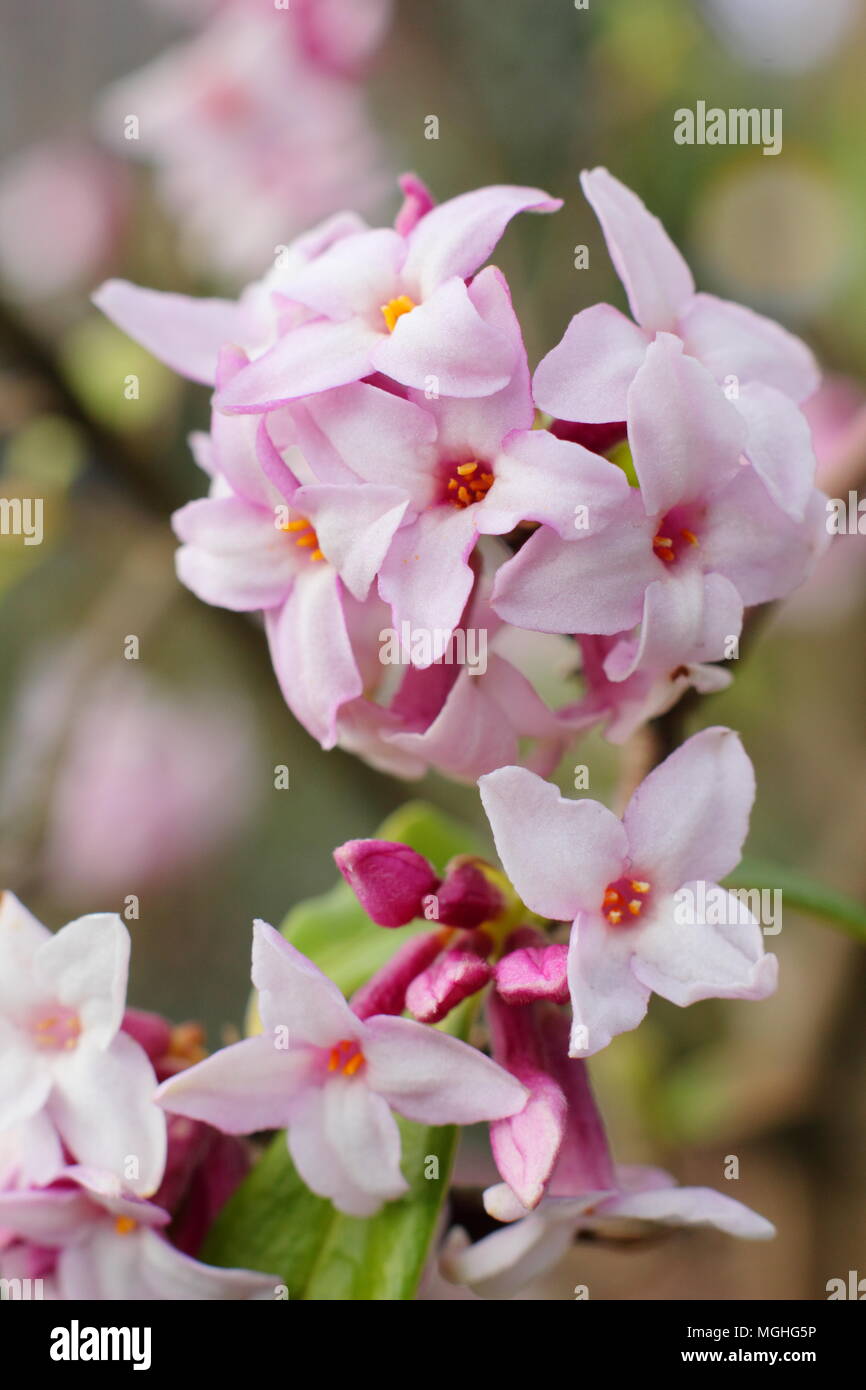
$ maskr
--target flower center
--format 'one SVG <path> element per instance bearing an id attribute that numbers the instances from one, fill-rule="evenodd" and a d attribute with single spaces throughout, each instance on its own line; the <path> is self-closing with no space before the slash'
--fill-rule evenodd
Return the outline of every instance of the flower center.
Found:
<path id="1" fill-rule="evenodd" d="M 365 1058 L 359 1046 L 355 1040 L 345 1039 L 339 1042 L 331 1049 L 328 1064 L 328 1072 L 334 1072 L 338 1071 L 347 1076 L 354 1076 L 365 1063 Z"/>
<path id="2" fill-rule="evenodd" d="M 36 1019 L 31 1026 L 31 1031 L 37 1047 L 44 1050 L 63 1051 L 71 1051 L 76 1048 L 82 1029 L 81 1023 L 78 1015 L 74 1010 L 59 1006 L 50 1013 Z"/>
<path id="3" fill-rule="evenodd" d="M 603 896 L 602 913 L 612 927 L 625 927 L 635 924 L 640 918 L 645 909 L 651 890 L 651 883 L 646 880 L 622 877 L 608 885 Z"/>
<path id="4" fill-rule="evenodd" d="M 411 312 L 416 306 L 415 302 L 406 294 L 401 294 L 380 307 L 388 332 L 392 333 L 399 318 Z"/>
<path id="5" fill-rule="evenodd" d="M 127 1215 L 120 1215 L 116 1217 L 114 1225 L 116 1233 L 123 1236 L 131 1234 L 138 1229 L 138 1222 L 133 1218 Z"/>
<path id="6" fill-rule="evenodd" d="M 463 509 L 483 500 L 494 481 L 494 476 L 487 465 L 477 460 L 470 460 L 465 462 L 450 464 L 447 469 L 445 487 L 445 499 L 459 509 Z"/>
<path id="7" fill-rule="evenodd" d="M 660 521 L 658 531 L 653 540 L 654 554 L 664 563 L 669 566 L 676 563 L 693 548 L 700 544 L 695 528 L 695 519 L 683 508 L 676 508 Z"/>
<path id="8" fill-rule="evenodd" d="M 316 562 L 325 559 L 324 554 L 320 547 L 316 531 L 306 518 L 299 517 L 285 523 L 281 529 L 286 532 L 292 533 L 294 543 L 298 548 L 310 550 L 309 560 Z"/>

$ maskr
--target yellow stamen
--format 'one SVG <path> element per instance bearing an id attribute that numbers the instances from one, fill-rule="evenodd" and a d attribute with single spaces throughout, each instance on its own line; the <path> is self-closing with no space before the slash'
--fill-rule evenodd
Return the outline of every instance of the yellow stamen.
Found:
<path id="1" fill-rule="evenodd" d="M 699 543 L 698 539 L 692 531 L 687 529 L 682 529 L 680 533 L 682 537 L 686 539 L 691 544 L 697 546 Z"/>
<path id="2" fill-rule="evenodd" d="M 345 1064 L 343 1068 L 344 1075 L 352 1076 L 363 1064 L 364 1060 L 363 1054 L 359 1052 L 351 1057 Z"/>
<path id="3" fill-rule="evenodd" d="M 115 1230 L 118 1235 L 128 1235 L 135 1231 L 138 1227 L 138 1223 L 134 1218 L 124 1215 L 119 1215 L 115 1221 Z"/>
<path id="4" fill-rule="evenodd" d="M 630 886 L 634 892 L 642 894 L 648 893 L 650 889 L 650 882 L 645 881 L 630 880 Z"/>
<path id="5" fill-rule="evenodd" d="M 404 294 L 391 299 L 388 303 L 381 306 L 381 312 L 384 318 L 388 331 L 393 332 L 399 318 L 413 310 L 416 306 L 414 301 L 408 296 Z"/>
<path id="6" fill-rule="evenodd" d="M 636 916 L 641 912 L 643 904 L 639 899 L 631 899 L 628 904 L 628 909 L 631 914 Z"/>
<path id="7" fill-rule="evenodd" d="M 309 522 L 303 518 L 300 518 L 287 522 L 283 529 L 287 531 L 301 531 L 306 530 L 309 526 Z"/>
<path id="8" fill-rule="evenodd" d="M 610 923 L 617 926 L 622 920 L 622 912 L 617 910 L 612 909 L 607 913 L 607 917 Z"/>
<path id="9" fill-rule="evenodd" d="M 325 559 L 324 554 L 321 549 L 317 548 L 311 553 L 310 557 L 311 561 L 319 561 Z"/>
<path id="10" fill-rule="evenodd" d="M 461 476 L 469 476 L 477 470 L 478 464 L 476 460 L 459 466 L 456 469 L 457 474 Z"/>

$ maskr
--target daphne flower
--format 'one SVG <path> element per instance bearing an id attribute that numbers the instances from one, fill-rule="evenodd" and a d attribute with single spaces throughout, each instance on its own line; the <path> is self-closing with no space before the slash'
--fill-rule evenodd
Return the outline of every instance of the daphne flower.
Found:
<path id="1" fill-rule="evenodd" d="M 495 309 L 491 314 L 475 301 L 466 282 L 489 256 L 511 218 L 521 211 L 553 211 L 562 204 L 538 189 L 494 185 L 461 195 L 427 211 L 406 235 L 388 227 L 359 232 L 337 242 L 284 282 L 285 297 L 306 307 L 317 318 L 285 334 L 217 396 L 218 408 L 234 412 L 258 412 L 380 372 L 409 387 L 460 397 L 486 395 L 505 388 L 516 366 L 516 346 L 512 337 L 500 331 Z"/>
<path id="2" fill-rule="evenodd" d="M 63 1164 L 63 1145 L 82 1163 L 98 1165 L 124 1177 L 132 1191 L 146 1195 L 156 1190 L 165 1160 L 165 1122 L 152 1102 L 156 1077 L 143 1049 L 121 1030 L 125 1002 L 130 936 L 120 917 L 100 913 L 78 919 L 52 935 L 8 892 L 0 896 L 0 1037 L 3 1059 L 0 1075 L 0 1131 L 20 1130 L 22 1153 L 18 1182 L 49 1182 Z"/>
<path id="3" fill-rule="evenodd" d="M 438 635 L 431 659 L 436 660 L 446 647 L 466 605 L 475 577 L 471 562 L 479 536 L 507 534 L 523 521 L 543 522 L 564 537 L 575 536 L 575 497 L 579 495 L 587 510 L 591 530 L 598 530 L 621 510 L 630 492 L 623 473 L 583 447 L 532 428 L 535 414 L 529 386 L 529 372 L 521 332 L 503 276 L 492 266 L 478 274 L 466 291 L 470 303 L 495 330 L 513 365 L 505 387 L 471 401 L 446 395 L 431 400 L 423 391 L 410 390 L 406 399 L 362 382 L 312 396 L 297 413 L 299 437 L 313 470 L 322 478 L 336 477 L 340 465 L 360 481 L 396 489 L 404 503 L 403 522 L 379 567 L 379 594 L 392 607 L 395 627 L 420 628 Z M 358 507 L 358 495 L 346 486 L 343 505 L 350 514 Z"/>
<path id="4" fill-rule="evenodd" d="M 714 661 L 730 654 L 726 644 L 740 633 L 743 608 L 786 595 L 802 581 L 826 540 L 821 496 L 813 488 L 803 522 L 794 521 L 773 502 L 754 470 L 739 464 L 745 433 L 743 419 L 717 388 L 708 369 L 686 354 L 678 338 L 661 331 L 648 348 L 628 390 L 628 433 L 637 481 L 615 521 L 567 540 L 543 527 L 498 574 L 492 602 L 497 612 L 508 621 L 544 631 L 611 634 L 642 625 L 637 642 L 621 644 L 605 663 L 608 677 L 620 681 L 638 668 L 673 670 L 682 663 Z M 584 495 L 577 485 L 569 496 L 576 505 Z"/>
<path id="5" fill-rule="evenodd" d="M 253 982 L 258 990 L 264 1033 L 223 1050 L 163 1084 L 157 1100 L 170 1111 L 205 1120 L 230 1134 L 287 1126 L 290 1156 L 307 1186 L 352 1216 L 368 1216 L 408 1190 L 400 1168 L 400 1137 L 391 1110 L 426 1124 L 465 1124 L 515 1113 L 527 1098 L 523 1087 L 477 1050 L 427 1026 L 397 1017 L 377 1016 L 362 1020 L 351 1010 L 337 987 L 272 928 L 258 921 L 253 932 Z"/>
<path id="6" fill-rule="evenodd" d="M 167 1211 L 153 1203 L 134 1198 L 100 1170 L 70 1167 L 58 1174 L 59 1181 L 50 1187 L 0 1191 L 0 1270 L 4 1277 L 45 1277 L 48 1296 L 65 1301 L 244 1300 L 273 1299 L 279 1278 L 243 1270 L 211 1267 L 194 1260 L 170 1244 L 161 1232 L 171 1218 Z"/>
<path id="7" fill-rule="evenodd" d="M 608 657 L 614 672 L 628 651 L 637 652 L 637 639 L 633 634 L 623 633 L 607 637 L 584 635 L 576 637 L 581 653 L 581 671 L 586 687 L 581 700 L 561 711 L 561 718 L 576 730 L 587 729 L 600 722 L 604 724 L 604 736 L 610 743 L 623 744 L 641 726 L 672 708 L 689 688 L 703 694 L 715 693 L 728 687 L 732 681 L 731 672 L 717 665 L 691 660 L 671 668 L 670 663 L 662 663 L 659 668 L 637 667 L 623 680 L 612 679 L 607 673 Z"/>
<path id="8" fill-rule="evenodd" d="M 742 306 L 696 291 L 690 269 L 656 217 L 651 215 L 637 196 L 600 167 L 580 176 L 583 190 L 599 218 L 615 268 L 625 286 L 635 323 L 608 304 L 593 305 L 573 318 L 561 342 L 541 362 L 534 378 L 536 404 L 557 417 L 592 424 L 627 420 L 629 389 L 645 358 L 648 347 L 659 334 L 677 334 L 687 354 L 703 363 L 716 383 L 719 396 L 728 395 L 744 422 L 743 450 L 776 504 L 796 521 L 804 518 L 813 486 L 815 463 L 808 428 L 797 405 L 818 388 L 819 374 L 810 349 L 776 323 Z"/>
<path id="9" fill-rule="evenodd" d="M 549 1053 L 562 1059 L 549 1079 L 568 1108 L 558 1159 L 547 1192 L 535 1210 L 529 1211 L 505 1181 L 485 1191 L 483 1204 L 490 1215 L 507 1225 L 471 1246 L 463 1233 L 455 1230 L 446 1243 L 441 1262 L 442 1272 L 453 1282 L 467 1285 L 486 1298 L 507 1298 L 560 1262 L 577 1237 L 598 1232 L 615 1239 L 619 1228 L 625 1237 L 637 1227 L 708 1226 L 745 1239 L 769 1239 L 775 1232 L 771 1223 L 732 1197 L 708 1188 L 679 1188 L 672 1176 L 655 1168 L 614 1165 L 583 1062 L 565 1060 L 564 1048 Z"/>
<path id="10" fill-rule="evenodd" d="M 765 954 L 760 926 L 731 895 L 726 925 L 681 921 L 674 895 L 700 881 L 713 884 L 733 871 L 740 857 L 754 794 L 754 770 L 735 733 L 714 727 L 692 737 L 649 774 L 631 798 L 622 821 L 594 800 L 563 800 L 556 788 L 525 769 L 505 767 L 480 779 L 479 787 L 503 866 L 521 899 L 534 911 L 550 919 L 573 922 L 568 961 L 568 976 L 573 1016 L 571 1051 L 574 1056 L 590 1055 L 605 1047 L 615 1035 L 635 1028 L 644 1017 L 652 991 L 681 1006 L 712 997 L 763 999 L 776 988 L 777 958 Z"/>

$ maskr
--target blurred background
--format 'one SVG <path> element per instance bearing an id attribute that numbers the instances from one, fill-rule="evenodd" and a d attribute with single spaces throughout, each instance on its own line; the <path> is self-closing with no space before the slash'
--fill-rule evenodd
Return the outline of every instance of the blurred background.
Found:
<path id="1" fill-rule="evenodd" d="M 409 794 L 425 797 L 484 832 L 476 793 L 433 775 L 408 787 L 313 743 L 284 708 L 257 624 L 198 602 L 175 579 L 170 511 L 205 490 L 185 438 L 209 423 L 208 390 L 181 382 L 102 319 L 87 296 L 109 274 L 176 291 L 232 295 L 271 264 L 276 246 L 344 204 L 389 222 L 398 207 L 393 175 L 413 168 L 442 199 L 486 182 L 530 182 L 566 199 L 557 217 L 517 219 L 496 255 L 512 286 L 533 363 L 557 341 L 573 313 L 600 298 L 624 304 L 597 227 L 576 186 L 579 169 L 601 163 L 641 194 L 685 251 L 701 287 L 772 314 L 811 342 L 830 382 L 810 409 L 825 491 L 843 498 L 866 474 L 866 83 L 866 17 L 858 0 L 593 0 L 582 10 L 570 0 L 400 0 L 321 0 L 334 11 L 327 43 L 299 44 L 277 62 L 258 25 L 272 0 L 0 0 L 0 497 L 44 498 L 43 543 L 0 534 L 0 879 L 53 928 L 86 910 L 125 910 L 133 936 L 132 1003 L 207 1024 L 213 1044 L 242 1023 L 253 916 L 279 922 L 292 904 L 333 883 L 332 847 L 367 834 Z M 617 1039 L 592 1069 L 620 1160 L 661 1162 L 686 1182 L 722 1186 L 726 1156 L 738 1156 L 741 1177 L 727 1189 L 778 1224 L 778 1240 L 761 1247 L 698 1233 L 630 1254 L 585 1248 L 529 1297 L 567 1299 L 584 1282 L 594 1298 L 824 1298 L 827 1279 L 866 1272 L 866 1042 L 864 950 L 818 922 L 786 911 L 781 936 L 782 987 L 768 1004 L 706 1003 L 684 1012 L 657 1001 L 640 1032 Z M 748 849 L 860 899 L 866 891 L 864 742 L 866 550 L 856 535 L 836 541 L 810 583 L 768 620 L 730 690 L 693 708 L 689 728 L 724 722 L 740 730 L 757 768 L 759 795 Z M 784 151 L 673 144 L 674 110 L 706 105 L 783 108 Z M 614 796 L 621 754 L 593 734 L 561 770 L 567 787 L 575 760 L 590 765 L 594 796 Z M 589 269 L 574 269 L 575 246 L 587 245 Z M 289 769 L 289 788 L 275 789 L 276 767 Z"/>

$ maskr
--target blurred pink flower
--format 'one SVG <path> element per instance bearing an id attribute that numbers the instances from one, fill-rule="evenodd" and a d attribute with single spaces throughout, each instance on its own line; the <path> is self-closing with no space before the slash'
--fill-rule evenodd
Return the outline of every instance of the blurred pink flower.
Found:
<path id="1" fill-rule="evenodd" d="M 57 140 L 34 146 L 0 165 L 0 274 L 17 298 L 48 298 L 92 280 L 104 266 L 122 232 L 128 207 L 129 189 L 128 171 L 121 162 L 85 143 Z"/>
<path id="2" fill-rule="evenodd" d="M 140 71 L 114 84 L 104 96 L 98 117 L 101 133 L 117 150 L 155 163 L 161 195 L 181 225 L 186 251 L 197 263 L 203 253 L 218 269 L 235 275 L 257 268 L 301 228 L 345 205 L 370 206 L 385 186 L 379 171 L 381 152 L 369 122 L 364 96 L 358 84 L 333 70 L 345 66 L 354 52 L 350 34 L 345 51 L 335 39 L 338 15 L 320 27 L 315 15 L 275 9 L 272 4 L 234 4 L 223 7 L 200 33 L 170 49 Z"/>
<path id="3" fill-rule="evenodd" d="M 26 809 L 48 797 L 41 867 L 65 894 L 137 892 L 142 884 L 169 879 L 219 848 L 243 823 L 255 803 L 256 734 L 248 706 L 231 696 L 174 693 L 138 671 L 133 663 L 120 672 L 75 680 L 76 658 L 67 651 L 36 668 L 21 688 L 10 726 L 9 752 L 0 773 L 2 801 L 23 822 Z"/>

